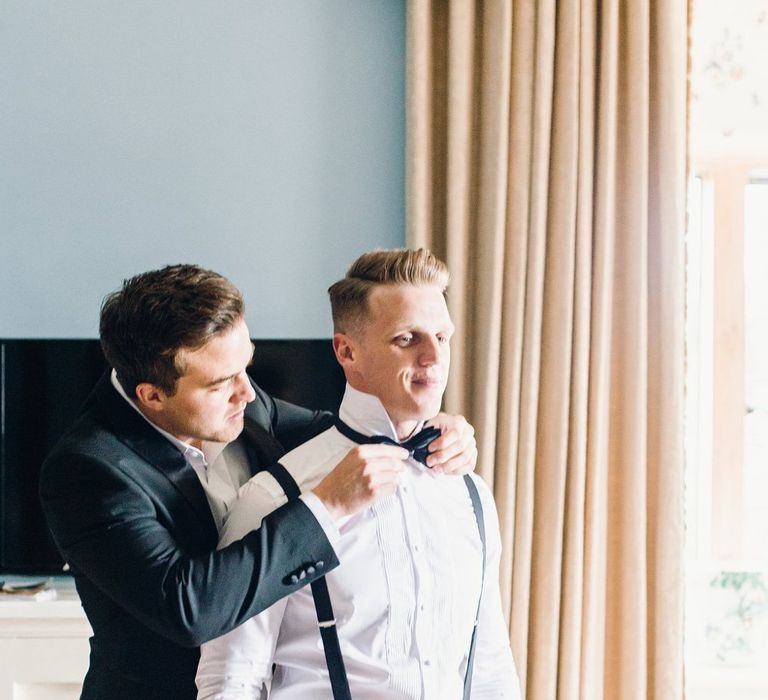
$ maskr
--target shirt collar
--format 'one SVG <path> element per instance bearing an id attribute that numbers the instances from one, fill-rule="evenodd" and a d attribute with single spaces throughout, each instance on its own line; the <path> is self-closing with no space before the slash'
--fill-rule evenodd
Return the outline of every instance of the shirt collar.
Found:
<path id="1" fill-rule="evenodd" d="M 110 381 L 115 389 L 136 412 L 140 415 L 158 432 L 171 443 L 191 462 L 198 462 L 205 466 L 212 463 L 223 450 L 226 444 L 214 442 L 203 442 L 203 451 L 180 440 L 154 423 L 141 411 L 133 400 L 131 400 L 117 378 L 116 371 L 113 367 L 110 376 Z"/>
<path id="2" fill-rule="evenodd" d="M 341 420 L 354 430 L 365 435 L 384 435 L 398 442 L 395 429 L 383 405 L 378 397 L 355 389 L 347 383 L 342 401 L 339 410 L 339 416 Z M 425 421 L 419 421 L 414 429 L 413 434 L 421 430 Z"/>

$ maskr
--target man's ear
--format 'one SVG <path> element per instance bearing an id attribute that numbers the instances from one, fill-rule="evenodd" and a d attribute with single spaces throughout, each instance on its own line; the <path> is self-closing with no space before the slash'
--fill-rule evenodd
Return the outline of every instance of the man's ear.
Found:
<path id="1" fill-rule="evenodd" d="M 336 333 L 333 337 L 332 344 L 338 362 L 344 369 L 355 363 L 356 353 L 354 342 L 351 337 L 343 333 Z"/>
<path id="2" fill-rule="evenodd" d="M 166 394 L 163 390 L 153 384 L 144 382 L 137 385 L 135 390 L 136 400 L 140 406 L 152 411 L 158 411 L 162 410 L 164 401 Z"/>

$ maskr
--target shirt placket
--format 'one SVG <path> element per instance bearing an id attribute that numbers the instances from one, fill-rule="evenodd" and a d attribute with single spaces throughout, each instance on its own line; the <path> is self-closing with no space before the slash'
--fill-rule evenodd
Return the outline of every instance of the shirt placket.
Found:
<path id="1" fill-rule="evenodd" d="M 399 491 L 403 511 L 404 525 L 412 556 L 415 586 L 414 597 L 415 606 L 413 632 L 414 648 L 421 678 L 423 698 L 436 697 L 437 684 L 436 680 L 437 666 L 437 641 L 435 636 L 438 629 L 434 622 L 434 604 L 435 582 L 433 572 L 429 564 L 427 536 L 428 532 L 422 519 L 416 496 L 417 492 L 415 481 L 420 477 L 416 477 L 403 484 Z"/>

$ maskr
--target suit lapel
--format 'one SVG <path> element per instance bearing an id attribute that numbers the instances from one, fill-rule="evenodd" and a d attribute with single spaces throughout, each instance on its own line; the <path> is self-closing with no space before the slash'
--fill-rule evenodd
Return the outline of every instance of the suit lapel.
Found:
<path id="1" fill-rule="evenodd" d="M 251 476 L 255 474 L 263 468 L 276 462 L 285 454 L 285 450 L 276 438 L 258 422 L 246 414 L 243 434 L 243 442 L 248 458 Z"/>
<path id="2" fill-rule="evenodd" d="M 109 422 L 113 433 L 127 446 L 149 464 L 162 472 L 179 493 L 196 513 L 204 527 L 217 532 L 211 511 L 198 477 L 179 450 L 158 432 L 113 389 L 108 372 L 101 379 L 94 392 L 94 398 Z"/>

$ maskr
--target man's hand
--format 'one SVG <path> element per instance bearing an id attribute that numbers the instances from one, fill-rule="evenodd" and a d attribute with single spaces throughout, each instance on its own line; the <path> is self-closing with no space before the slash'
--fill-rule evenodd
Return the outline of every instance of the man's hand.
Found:
<path id="1" fill-rule="evenodd" d="M 391 445 L 379 444 L 364 444 L 351 449 L 345 457 L 313 490 L 326 507 L 334 519 L 353 514 L 367 508 L 378 499 L 392 494 L 396 489 L 409 454 L 406 449 Z"/>
<path id="2" fill-rule="evenodd" d="M 463 416 L 453 416 L 444 413 L 440 413 L 425 424 L 440 428 L 442 434 L 431 443 L 428 448 L 430 453 L 427 462 L 434 472 L 452 475 L 462 475 L 473 471 L 476 465 L 478 453 L 474 436 L 474 429 Z"/>

